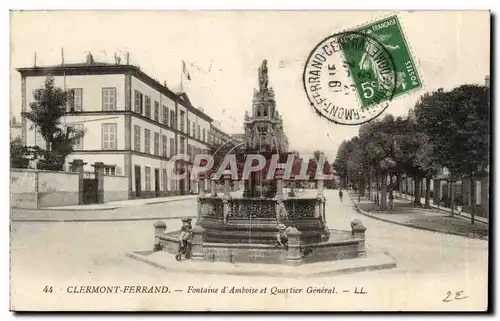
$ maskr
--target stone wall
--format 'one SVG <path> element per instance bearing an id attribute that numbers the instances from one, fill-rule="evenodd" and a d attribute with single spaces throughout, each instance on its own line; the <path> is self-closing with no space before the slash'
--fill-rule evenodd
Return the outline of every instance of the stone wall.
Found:
<path id="1" fill-rule="evenodd" d="M 27 169 L 11 169 L 11 207 L 18 208 L 38 208 L 71 205 L 78 205 L 79 199 L 79 177 L 77 173 L 50 171 L 35 170 Z"/>
<path id="2" fill-rule="evenodd" d="M 37 171 L 25 169 L 11 169 L 10 174 L 10 196 L 11 207 L 16 208 L 37 208 Z"/>
<path id="3" fill-rule="evenodd" d="M 38 171 L 38 207 L 50 207 L 57 206 L 78 205 L 79 199 L 79 177 L 78 173 L 47 171 Z"/>
<path id="4" fill-rule="evenodd" d="M 104 175 L 104 202 L 116 201 L 123 200 L 128 200 L 128 176 Z"/>

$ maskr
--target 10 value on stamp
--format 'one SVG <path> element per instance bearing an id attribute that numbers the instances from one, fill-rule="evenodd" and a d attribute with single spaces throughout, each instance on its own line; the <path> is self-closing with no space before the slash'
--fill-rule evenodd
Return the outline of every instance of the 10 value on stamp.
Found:
<path id="1" fill-rule="evenodd" d="M 332 35 L 319 42 L 311 52 L 306 62 L 303 77 L 304 89 L 311 104 L 320 115 L 337 124 L 352 125 L 358 125 L 374 119 L 387 109 L 394 98 L 422 88 L 422 83 L 397 16 L 391 16 L 356 29 Z"/>

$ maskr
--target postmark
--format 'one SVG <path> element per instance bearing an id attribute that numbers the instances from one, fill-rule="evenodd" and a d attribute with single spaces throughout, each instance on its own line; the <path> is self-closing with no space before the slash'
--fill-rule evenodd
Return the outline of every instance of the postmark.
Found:
<path id="1" fill-rule="evenodd" d="M 330 36 L 319 42 L 311 52 L 306 62 L 303 76 L 304 88 L 310 103 L 320 115 L 337 124 L 352 125 L 358 125 L 374 119 L 389 107 L 389 103 L 394 97 L 402 95 L 421 87 L 421 82 L 396 15 L 392 16 L 362 27 Z"/>

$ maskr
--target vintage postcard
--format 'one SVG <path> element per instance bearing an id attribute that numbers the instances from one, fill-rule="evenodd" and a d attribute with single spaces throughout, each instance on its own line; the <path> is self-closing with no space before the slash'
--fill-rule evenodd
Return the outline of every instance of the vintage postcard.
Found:
<path id="1" fill-rule="evenodd" d="M 491 13 L 487 11 L 11 11 L 10 112 L 10 310 L 21 311 L 486 311 L 490 306 L 489 282 L 490 190 L 490 52 Z"/>

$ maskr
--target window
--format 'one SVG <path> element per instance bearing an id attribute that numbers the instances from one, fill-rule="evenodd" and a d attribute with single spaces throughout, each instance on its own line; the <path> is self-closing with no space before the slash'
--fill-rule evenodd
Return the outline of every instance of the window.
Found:
<path id="1" fill-rule="evenodd" d="M 102 124 L 102 149 L 105 150 L 116 150 L 117 148 L 117 138 L 116 131 L 117 125 L 115 124 Z"/>
<path id="2" fill-rule="evenodd" d="M 116 88 L 103 88 L 102 91 L 102 110 L 105 111 L 112 111 L 116 110 Z"/>
<path id="3" fill-rule="evenodd" d="M 145 116 L 149 118 L 151 118 L 151 98 L 147 96 L 145 96 Z"/>
<path id="4" fill-rule="evenodd" d="M 159 133 L 154 133 L 154 155 L 159 155 L 159 135 L 160 137 Z"/>
<path id="5" fill-rule="evenodd" d="M 205 142 L 206 142 L 206 131 L 204 127 L 202 130 L 202 141 Z"/>
<path id="6" fill-rule="evenodd" d="M 201 136 L 200 138 L 201 134 L 201 129 L 199 123 L 197 126 L 197 139 L 200 140 Z"/>
<path id="7" fill-rule="evenodd" d="M 168 136 L 164 135 L 162 137 L 162 155 L 163 157 L 167 157 L 167 137 Z"/>
<path id="8" fill-rule="evenodd" d="M 150 138 L 151 140 L 150 133 L 151 133 L 150 130 L 146 129 L 144 130 L 145 134 L 145 153 L 150 154 Z"/>
<path id="9" fill-rule="evenodd" d="M 169 156 L 171 157 L 175 155 L 175 140 L 174 138 L 170 138 L 170 154 Z"/>
<path id="10" fill-rule="evenodd" d="M 67 104 L 67 108 L 69 112 L 75 112 L 82 111 L 82 91 L 84 91 L 80 88 L 75 88 L 73 89 L 69 89 L 68 92 Z"/>
<path id="11" fill-rule="evenodd" d="M 172 128 L 176 128 L 176 125 L 175 112 L 176 111 L 172 110 L 170 112 L 170 127 Z"/>
<path id="12" fill-rule="evenodd" d="M 168 121 L 169 115 L 169 111 L 167 107 L 165 106 L 163 106 L 163 124 L 167 125 L 168 127 L 169 123 Z"/>
<path id="13" fill-rule="evenodd" d="M 150 191 L 151 189 L 151 168 L 146 166 L 145 169 L 145 189 L 146 191 Z"/>
<path id="14" fill-rule="evenodd" d="M 180 131 L 183 132 L 184 132 L 184 127 L 185 117 L 185 113 L 186 112 L 182 111 L 180 113 Z"/>
<path id="15" fill-rule="evenodd" d="M 136 90 L 135 91 L 135 98 L 134 111 L 137 113 L 142 114 L 143 108 L 143 94 L 140 92 Z"/>
<path id="16" fill-rule="evenodd" d="M 83 137 L 77 141 L 73 147 L 74 150 L 82 150 L 83 148 Z M 83 124 L 74 124 L 73 127 L 77 132 L 83 131 Z"/>
<path id="17" fill-rule="evenodd" d="M 180 151 L 179 149 L 180 154 L 184 154 L 185 152 L 185 139 L 186 138 L 182 137 L 180 139 Z"/>
<path id="18" fill-rule="evenodd" d="M 109 175 L 115 175 L 115 166 L 106 166 L 108 165 L 104 166 L 104 174 Z"/>
<path id="19" fill-rule="evenodd" d="M 158 122 L 159 120 L 159 102 L 157 101 L 155 101 L 154 108 L 154 120 Z"/>
<path id="20" fill-rule="evenodd" d="M 188 119 L 187 124 L 187 134 L 190 135 L 191 135 L 191 123 Z"/>
<path id="21" fill-rule="evenodd" d="M 167 171 L 164 167 L 162 170 L 162 179 L 163 187 L 163 191 L 167 191 L 168 183 Z"/>
<path id="22" fill-rule="evenodd" d="M 139 126 L 135 125 L 134 128 L 134 150 L 140 152 L 141 150 L 141 129 Z"/>

